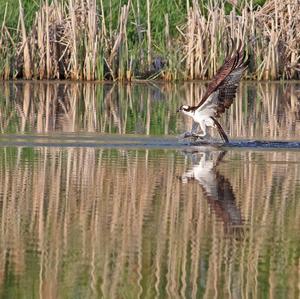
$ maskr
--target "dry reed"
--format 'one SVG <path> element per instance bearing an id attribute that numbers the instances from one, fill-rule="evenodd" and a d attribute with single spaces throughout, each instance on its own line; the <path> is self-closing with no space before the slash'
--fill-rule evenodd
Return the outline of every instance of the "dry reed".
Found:
<path id="1" fill-rule="evenodd" d="M 0 59 L 2 63 L 1 78 L 16 78 L 92 80 L 116 79 L 130 81 L 135 78 L 161 78 L 165 80 L 188 79 L 207 79 L 212 77 L 223 60 L 228 42 L 230 38 L 242 40 L 251 58 L 251 67 L 246 77 L 259 80 L 290 79 L 299 79 L 299 69 L 300 17 L 298 12 L 300 8 L 299 0 L 276 1 L 270 0 L 259 10 L 254 9 L 251 3 L 246 2 L 239 12 L 234 8 L 229 15 L 225 14 L 224 2 L 210 1 L 205 8 L 199 6 L 197 1 L 187 2 L 187 22 L 177 27 L 180 36 L 170 35 L 168 14 L 165 14 L 165 32 L 161 48 L 153 38 L 151 26 L 153 12 L 150 1 L 146 2 L 147 20 L 142 24 L 139 0 L 134 4 L 129 0 L 126 5 L 120 7 L 118 27 L 112 29 L 112 14 L 107 15 L 101 0 L 99 6 L 97 0 L 70 0 L 63 3 L 57 0 L 53 0 L 49 5 L 47 1 L 42 2 L 31 30 L 27 32 L 24 23 L 22 0 L 20 0 L 20 26 L 14 39 L 11 38 L 10 30 L 6 27 L 4 18 L 0 34 L 1 48 Z M 137 40 L 128 39 L 128 18 L 134 18 Z M 109 35 L 105 24 L 109 18 Z M 13 53 L 7 50 L 13 47 Z M 146 58 L 143 51 L 147 52 Z"/>
<path id="2" fill-rule="evenodd" d="M 187 24 L 181 29 L 186 46 L 186 60 L 187 78 L 192 79 L 203 79 L 210 78 L 215 72 L 220 63 L 224 58 L 224 53 L 228 43 L 228 38 L 244 41 L 248 54 L 252 56 L 250 71 L 247 77 L 255 79 L 273 80 L 283 78 L 288 79 L 295 78 L 299 78 L 299 63 L 300 53 L 297 47 L 300 41 L 300 34 L 298 29 L 300 25 L 300 18 L 298 13 L 300 6 L 299 1 L 293 0 L 289 1 L 268 1 L 264 7 L 255 12 L 251 4 L 246 4 L 239 16 L 234 9 L 229 15 L 225 15 L 225 11 L 224 7 L 208 6 L 207 16 L 204 16 L 195 1 L 188 11 L 188 19 Z"/>

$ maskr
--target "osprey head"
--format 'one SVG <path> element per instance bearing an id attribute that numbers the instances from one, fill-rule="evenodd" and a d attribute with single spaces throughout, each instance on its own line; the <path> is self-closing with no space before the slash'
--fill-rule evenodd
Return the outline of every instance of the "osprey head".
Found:
<path id="1" fill-rule="evenodd" d="M 177 112 L 186 112 L 190 111 L 190 106 L 188 105 L 181 105 L 177 110 Z"/>

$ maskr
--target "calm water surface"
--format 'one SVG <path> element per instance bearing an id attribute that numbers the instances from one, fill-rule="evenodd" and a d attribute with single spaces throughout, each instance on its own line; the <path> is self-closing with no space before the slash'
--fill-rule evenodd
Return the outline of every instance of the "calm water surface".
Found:
<path id="1" fill-rule="evenodd" d="M 300 150 L 297 145 L 300 140 L 300 84 L 256 84 L 244 83 L 231 110 L 220 121 L 234 142 L 242 140 L 268 140 L 295 143 L 293 147 L 250 148 L 246 147 L 189 146 L 178 141 L 177 136 L 189 128 L 189 120 L 174 113 L 180 104 L 197 102 L 205 90 L 205 84 L 193 83 L 177 85 L 137 84 L 129 86 L 84 84 L 28 83 L 1 83 L 0 92 L 0 298 L 300 298 Z"/>

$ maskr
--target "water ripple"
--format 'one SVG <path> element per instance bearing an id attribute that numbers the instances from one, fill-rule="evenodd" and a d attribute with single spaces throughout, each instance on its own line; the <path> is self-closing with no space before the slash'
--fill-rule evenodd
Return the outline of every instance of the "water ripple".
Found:
<path id="1" fill-rule="evenodd" d="M 181 140 L 174 136 L 163 136 L 159 137 L 138 135 L 99 134 L 63 134 L 62 134 L 20 135 L 5 134 L 0 137 L 0 146 L 3 147 L 13 146 L 30 147 L 80 147 L 113 148 L 141 148 L 145 149 L 149 148 L 168 149 L 179 149 L 198 148 L 200 147 L 210 149 L 211 147 L 224 148 L 231 148 L 280 149 L 300 149 L 300 141 L 285 141 L 253 140 L 233 140 L 226 144 L 225 144 L 219 140 L 203 140 L 197 141 Z"/>

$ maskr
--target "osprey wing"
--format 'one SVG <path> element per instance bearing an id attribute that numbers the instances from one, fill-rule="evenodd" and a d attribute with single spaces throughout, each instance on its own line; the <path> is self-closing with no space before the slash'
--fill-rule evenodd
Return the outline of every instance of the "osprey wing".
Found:
<path id="1" fill-rule="evenodd" d="M 242 63 L 239 67 L 235 68 L 225 79 L 220 85 L 218 88 L 219 93 L 218 94 L 218 98 L 215 117 L 218 117 L 223 113 L 225 112 L 225 108 L 228 109 L 231 105 L 236 95 L 236 91 L 244 72 L 247 69 L 249 61 L 247 59 L 246 61 Z"/>
<path id="2" fill-rule="evenodd" d="M 216 116 L 225 111 L 225 108 L 229 108 L 232 103 L 236 93 L 236 90 L 245 70 L 247 69 L 249 63 L 249 59 L 247 59 L 242 45 L 241 43 L 237 50 L 230 53 L 225 60 L 223 65 L 217 72 L 208 86 L 206 91 L 203 97 L 197 106 L 191 107 L 190 110 L 195 110 L 199 108 L 202 110 L 202 105 L 206 107 L 205 103 L 208 99 L 212 98 L 213 94 L 218 94 L 217 101 L 215 99 L 213 104 L 217 104 L 216 111 Z"/>

